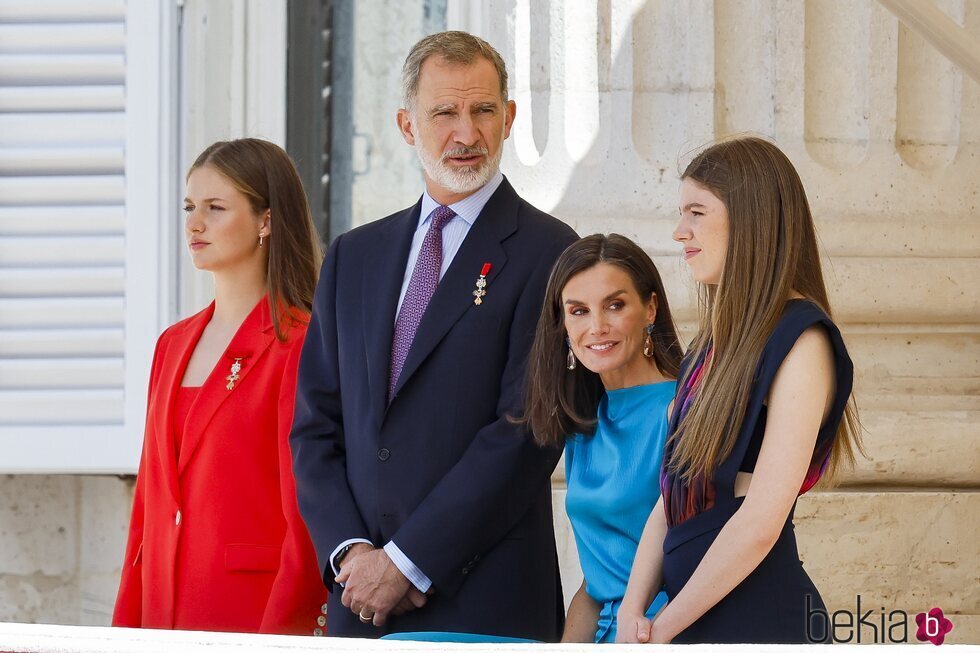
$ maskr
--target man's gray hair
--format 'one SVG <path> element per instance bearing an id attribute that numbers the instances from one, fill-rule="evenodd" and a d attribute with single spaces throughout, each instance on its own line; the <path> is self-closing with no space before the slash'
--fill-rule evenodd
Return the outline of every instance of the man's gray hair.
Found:
<path id="1" fill-rule="evenodd" d="M 417 97 L 420 73 L 422 65 L 429 57 L 438 56 L 450 63 L 464 65 L 471 65 L 479 58 L 484 58 L 493 64 L 498 74 L 500 85 L 500 93 L 503 101 L 507 102 L 507 85 L 508 77 L 505 63 L 499 53 L 483 39 L 463 31 L 445 31 L 425 37 L 413 46 L 404 63 L 402 74 L 402 91 L 405 107 L 413 111 Z"/>

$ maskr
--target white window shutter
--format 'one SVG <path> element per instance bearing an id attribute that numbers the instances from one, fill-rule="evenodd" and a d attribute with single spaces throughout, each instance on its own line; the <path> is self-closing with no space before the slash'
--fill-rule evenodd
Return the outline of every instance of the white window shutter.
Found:
<path id="1" fill-rule="evenodd" d="M 166 215 L 174 206 L 168 195 L 169 131 L 165 71 L 169 69 L 165 1 L 81 0 L 0 0 L 0 473 L 123 473 L 135 471 L 141 442 L 147 377 L 154 341 L 164 319 L 164 297 L 170 272 L 163 254 L 170 238 Z"/>

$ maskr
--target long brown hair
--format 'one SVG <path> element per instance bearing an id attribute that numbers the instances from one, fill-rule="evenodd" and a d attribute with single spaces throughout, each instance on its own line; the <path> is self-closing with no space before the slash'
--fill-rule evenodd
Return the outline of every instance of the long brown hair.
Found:
<path id="1" fill-rule="evenodd" d="M 285 341 L 288 323 L 306 319 L 296 313 L 310 314 L 322 254 L 322 250 L 315 230 L 300 176 L 288 154 L 275 144 L 261 139 L 245 138 L 214 143 L 199 155 L 188 172 L 188 177 L 199 167 L 208 166 L 220 173 L 248 198 L 253 211 L 259 215 L 268 209 L 273 227 L 268 243 L 266 279 L 272 320 L 278 340 Z"/>
<path id="2" fill-rule="evenodd" d="M 718 286 L 699 286 L 700 328 L 689 353 L 696 361 L 712 346 L 713 351 L 696 395 L 681 424 L 671 438 L 674 448 L 670 467 L 688 481 L 700 473 L 709 476 L 731 452 L 741 427 L 756 367 L 764 347 L 794 290 L 811 300 L 831 316 L 821 265 L 813 220 L 803 185 L 791 161 L 774 145 L 757 137 L 743 137 L 714 144 L 699 153 L 681 174 L 712 192 L 728 208 L 729 238 L 723 272 Z M 859 422 L 853 398 L 848 401 L 833 447 L 826 477 L 829 482 L 844 461 L 853 464 L 856 451 L 862 451 Z"/>
<path id="3" fill-rule="evenodd" d="M 629 275 L 641 299 L 648 301 L 653 294 L 658 300 L 653 333 L 654 356 L 652 360 L 663 375 L 677 378 L 682 352 L 666 294 L 658 270 L 646 252 L 630 239 L 617 234 L 595 234 L 572 243 L 558 258 L 551 272 L 529 359 L 523 416 L 514 421 L 529 425 L 536 443 L 542 446 L 560 446 L 566 436 L 575 433 L 592 434 L 596 424 L 598 405 L 604 390 L 599 375 L 578 364 L 574 370 L 566 369 L 566 338 L 562 292 L 572 277 L 600 263 L 614 265 Z"/>

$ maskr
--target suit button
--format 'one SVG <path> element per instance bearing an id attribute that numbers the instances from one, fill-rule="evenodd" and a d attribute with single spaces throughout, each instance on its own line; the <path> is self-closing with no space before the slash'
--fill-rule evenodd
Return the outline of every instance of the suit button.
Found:
<path id="1" fill-rule="evenodd" d="M 313 635 L 318 637 L 323 635 L 323 632 L 321 628 L 315 628 L 313 631 Z"/>
<path id="2" fill-rule="evenodd" d="M 470 571 L 469 567 L 464 567 L 461 573 L 464 575 L 468 575 L 469 571 Z"/>
<path id="3" fill-rule="evenodd" d="M 317 624 L 322 627 L 326 625 L 326 620 L 325 616 L 321 615 L 317 617 Z"/>
<path id="4" fill-rule="evenodd" d="M 328 605 L 329 604 L 325 603 L 321 606 L 321 611 L 323 615 L 329 614 L 328 613 Z"/>
<path id="5" fill-rule="evenodd" d="M 181 522 L 182 517 L 181 512 L 179 509 L 176 513 L 175 518 L 175 526 L 179 526 Z"/>
<path id="6" fill-rule="evenodd" d="M 383 462 L 388 460 L 390 457 L 390 450 L 386 448 L 381 448 L 378 452 L 378 459 Z"/>

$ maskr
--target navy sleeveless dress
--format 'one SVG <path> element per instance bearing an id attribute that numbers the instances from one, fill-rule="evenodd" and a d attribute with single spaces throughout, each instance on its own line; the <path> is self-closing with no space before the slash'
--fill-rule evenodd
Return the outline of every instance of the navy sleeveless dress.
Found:
<path id="1" fill-rule="evenodd" d="M 667 469 L 673 446 L 669 443 L 665 451 L 661 485 L 668 526 L 664 544 L 663 573 L 664 589 L 671 601 L 682 590 L 722 528 L 741 505 L 744 497 L 734 497 L 735 478 L 739 471 L 752 472 L 765 429 L 766 411 L 764 402 L 777 371 L 801 334 L 812 325 L 822 325 L 832 342 L 836 371 L 836 387 L 833 405 L 819 432 L 813 456 L 800 495 L 812 487 L 826 468 L 834 439 L 852 388 L 853 367 L 837 327 L 817 305 L 808 300 L 791 300 L 764 348 L 748 400 L 745 418 L 732 452 L 711 478 L 697 477 L 686 483 Z M 775 545 L 755 570 L 715 606 L 673 639 L 673 643 L 801 643 L 830 641 L 825 619 L 815 617 L 808 623 L 808 618 L 815 610 L 825 610 L 824 602 L 800 562 L 793 526 L 794 503 Z M 668 431 L 673 434 L 696 393 L 705 360 L 687 358 L 681 367 L 682 380 L 689 366 L 694 366 L 683 387 L 679 387 Z"/>

